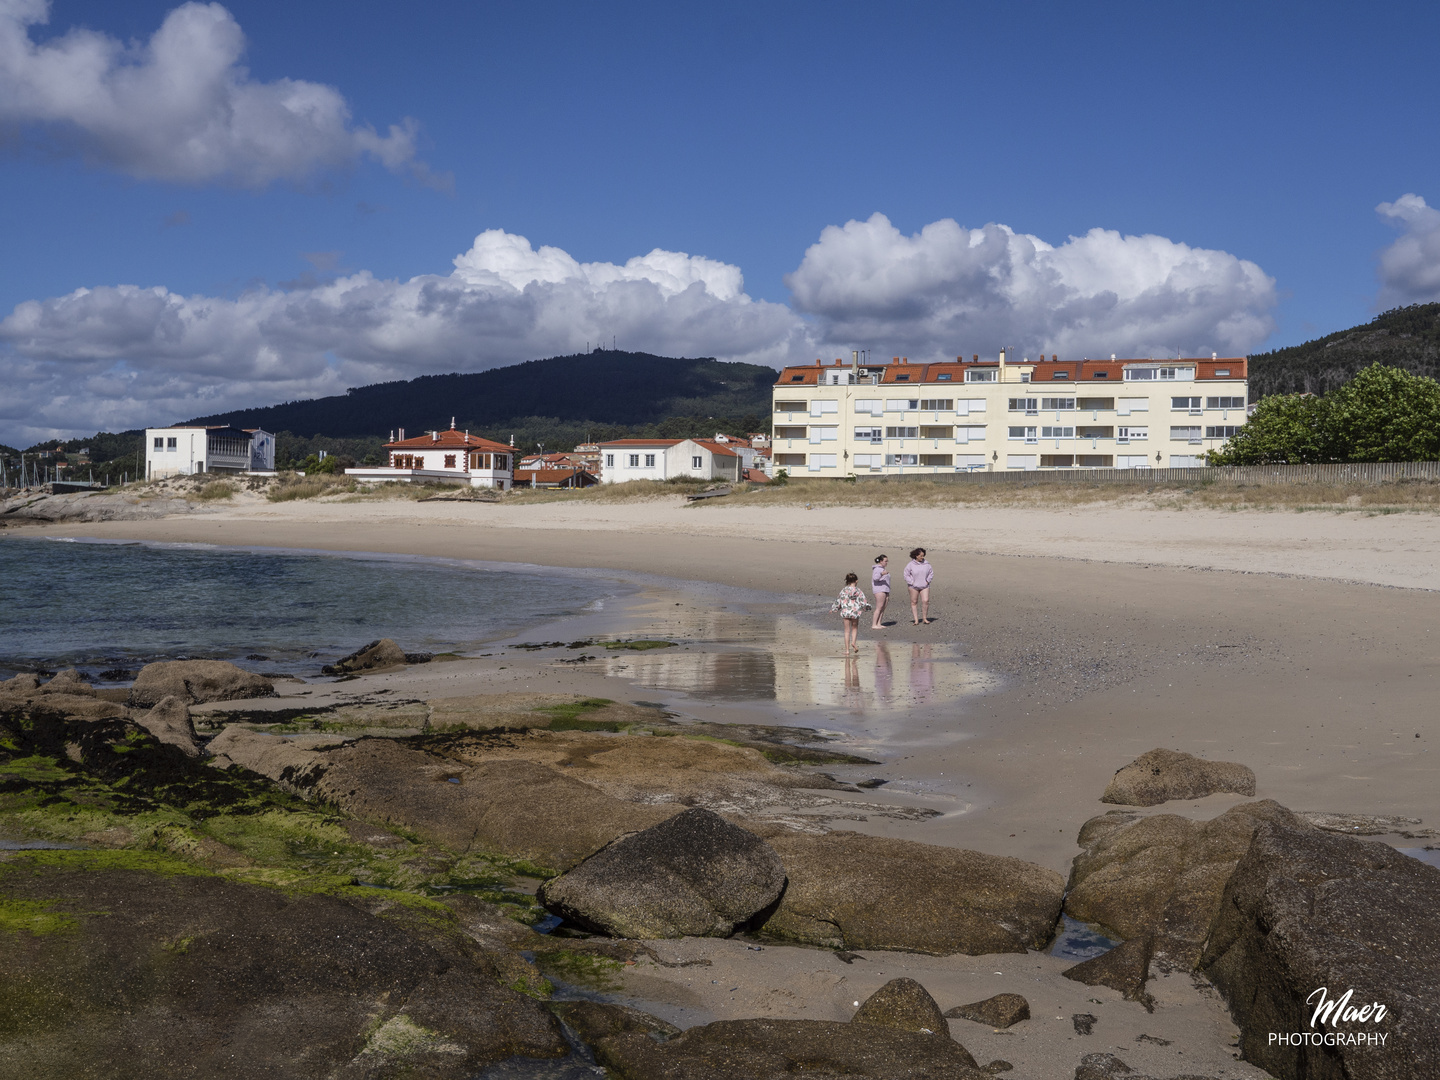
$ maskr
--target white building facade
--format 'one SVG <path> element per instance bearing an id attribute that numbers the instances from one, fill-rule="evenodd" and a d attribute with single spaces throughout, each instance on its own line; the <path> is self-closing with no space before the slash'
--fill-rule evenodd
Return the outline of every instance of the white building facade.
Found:
<path id="1" fill-rule="evenodd" d="M 604 484 L 637 480 L 665 480 L 682 477 L 738 482 L 743 474 L 742 457 L 735 449 L 710 440 L 658 440 L 627 439 L 600 443 L 601 463 L 600 479 Z"/>
<path id="2" fill-rule="evenodd" d="M 504 490 L 513 489 L 515 456 L 513 447 L 456 430 L 452 427 L 409 439 L 402 438 L 386 444 L 387 462 L 386 466 L 350 468 L 345 472 L 360 481 L 417 483 L 450 482 Z"/>
<path id="3" fill-rule="evenodd" d="M 786 368 L 773 389 L 773 467 L 798 475 L 931 474 L 981 470 L 1192 467 L 1206 465 L 1205 452 L 1222 446 L 1246 422 L 1248 398 L 1246 359 L 1059 361 L 1055 358 L 1014 363 L 1002 352 L 998 361 L 913 364 L 899 357 L 889 364 L 820 365 Z"/>
<path id="4" fill-rule="evenodd" d="M 171 476 L 205 473 L 273 472 L 275 459 L 275 436 L 260 429 L 241 429 L 230 426 L 179 426 L 145 429 L 145 475 L 147 479 L 160 479 Z"/>

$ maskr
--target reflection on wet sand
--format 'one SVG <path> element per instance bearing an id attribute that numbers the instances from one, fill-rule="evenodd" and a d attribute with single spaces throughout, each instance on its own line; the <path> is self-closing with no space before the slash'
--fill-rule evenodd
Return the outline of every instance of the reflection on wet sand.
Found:
<path id="1" fill-rule="evenodd" d="M 854 713 L 883 712 L 937 704 L 991 688 L 994 680 L 978 666 L 959 659 L 956 647 L 947 644 L 863 642 L 859 655 L 838 654 L 838 635 L 792 616 L 753 615 L 739 611 L 681 610 L 659 617 L 652 631 L 689 644 L 680 648 L 607 658 L 607 674 L 630 678 L 651 689 L 680 691 L 699 699 L 730 702 L 769 701 L 795 709 L 835 709 Z"/>

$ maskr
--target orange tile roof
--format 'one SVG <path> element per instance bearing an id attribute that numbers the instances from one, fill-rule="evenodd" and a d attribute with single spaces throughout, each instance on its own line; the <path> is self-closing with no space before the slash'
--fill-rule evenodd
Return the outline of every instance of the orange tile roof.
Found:
<path id="1" fill-rule="evenodd" d="M 1242 379 L 1248 377 L 1248 357 L 1218 358 L 1189 358 L 1174 360 L 1140 358 L 1108 360 L 1090 359 L 1063 361 L 1033 359 L 1007 360 L 1007 367 L 1024 366 L 1032 369 L 1031 382 L 1122 382 L 1124 366 L 1136 364 L 1181 364 L 1195 367 L 1197 380 L 1217 378 Z M 952 375 L 946 382 L 952 385 L 964 382 L 964 372 L 972 368 L 995 370 L 998 366 L 998 360 L 921 363 L 898 358 L 889 362 L 864 364 L 861 369 L 880 374 L 880 384 L 884 386 L 938 384 L 940 374 Z M 776 392 L 792 387 L 797 389 L 816 386 L 826 367 L 813 365 L 784 368 L 774 385 Z M 1227 370 L 1229 375 L 1216 375 L 1216 370 Z M 1061 371 L 1068 377 L 1054 378 Z"/>
<path id="2" fill-rule="evenodd" d="M 515 448 L 508 445 L 469 434 L 453 429 L 447 429 L 437 432 L 438 438 L 432 438 L 430 433 L 400 441 L 385 443 L 385 449 L 415 450 L 432 449 L 470 449 L 491 452 L 515 453 Z"/>
<path id="3" fill-rule="evenodd" d="M 517 469 L 514 474 L 517 482 L 526 481 L 547 483 L 554 482 L 560 482 L 580 475 L 584 475 L 596 479 L 593 474 L 582 468 L 570 468 L 538 469 Z"/>

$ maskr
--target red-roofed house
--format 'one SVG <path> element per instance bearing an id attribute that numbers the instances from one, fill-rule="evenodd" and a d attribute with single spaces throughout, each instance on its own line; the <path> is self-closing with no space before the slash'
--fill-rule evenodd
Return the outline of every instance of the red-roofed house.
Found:
<path id="1" fill-rule="evenodd" d="M 346 469 L 346 474 L 362 481 L 379 482 L 422 482 L 448 481 L 466 483 L 473 487 L 491 487 L 506 491 L 514 486 L 514 449 L 504 444 L 455 430 L 453 426 L 448 430 L 432 431 L 422 436 L 406 439 L 402 437 L 385 445 L 388 461 L 387 466 Z"/>
<path id="2" fill-rule="evenodd" d="M 742 459 L 736 450 L 712 440 L 682 439 L 623 439 L 598 444 L 602 455 L 601 481 L 607 484 L 641 479 L 660 480 L 683 477 L 737 481 L 742 477 Z"/>

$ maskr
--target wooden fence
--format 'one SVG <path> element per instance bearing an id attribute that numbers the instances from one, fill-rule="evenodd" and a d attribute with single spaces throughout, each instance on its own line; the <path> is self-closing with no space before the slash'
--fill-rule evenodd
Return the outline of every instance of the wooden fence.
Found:
<path id="1" fill-rule="evenodd" d="M 926 473 L 919 470 L 901 475 L 875 475 L 859 474 L 858 479 L 868 482 L 901 482 L 917 478 L 942 479 L 959 483 L 991 483 L 1028 485 L 1065 484 L 1220 485 L 1232 486 L 1322 484 L 1372 485 L 1412 480 L 1440 482 L 1440 462 L 1406 462 L 1396 463 L 1267 465 L 1261 466 L 1156 468 L 1125 469 L 1079 468 L 1044 470 L 1006 470 L 942 473 Z"/>

